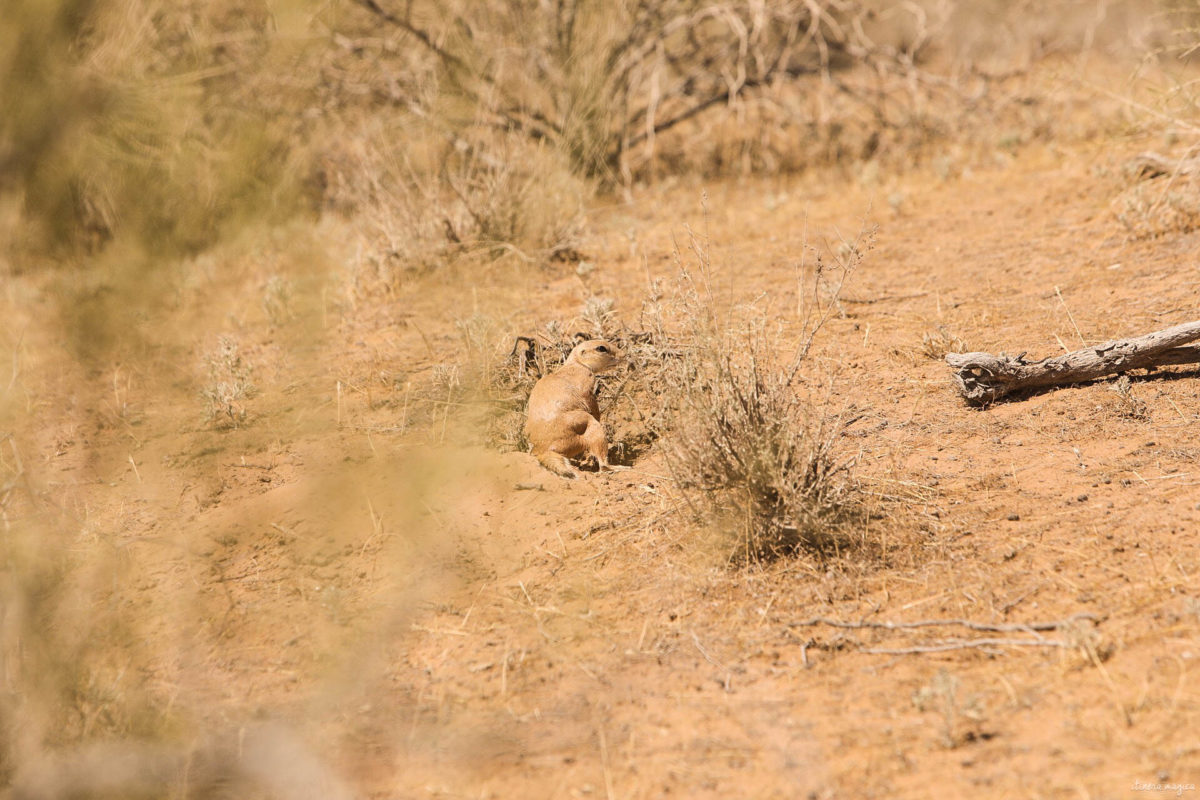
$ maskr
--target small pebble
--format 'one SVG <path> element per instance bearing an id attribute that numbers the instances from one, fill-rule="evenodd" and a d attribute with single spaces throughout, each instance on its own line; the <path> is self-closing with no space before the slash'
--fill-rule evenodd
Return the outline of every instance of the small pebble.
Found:
<path id="1" fill-rule="evenodd" d="M 1019 521 L 1020 517 L 1019 514 L 1014 513 L 1007 515 L 1006 519 L 1009 521 Z"/>

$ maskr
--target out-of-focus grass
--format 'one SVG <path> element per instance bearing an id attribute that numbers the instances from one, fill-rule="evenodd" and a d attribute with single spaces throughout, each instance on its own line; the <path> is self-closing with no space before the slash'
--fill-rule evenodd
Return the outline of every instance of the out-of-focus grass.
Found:
<path id="1" fill-rule="evenodd" d="M 18 0 L 8 8 L 0 32 L 8 58 L 0 58 L 0 86 L 6 110 L 0 129 L 0 154 L 5 192 L 16 195 L 25 206 L 16 256 L 29 257 L 41 247 L 61 256 L 95 251 L 114 236 L 137 241 L 158 260 L 198 250 L 256 218 L 277 218 L 293 210 L 286 180 L 286 145 L 270 122 L 224 100 L 222 78 L 249 67 L 250 55 L 220 42 L 268 41 L 265 21 L 248 14 L 196 14 L 190 26 L 171 26 L 172 16 L 186 13 L 174 5 L 145 0 Z"/>

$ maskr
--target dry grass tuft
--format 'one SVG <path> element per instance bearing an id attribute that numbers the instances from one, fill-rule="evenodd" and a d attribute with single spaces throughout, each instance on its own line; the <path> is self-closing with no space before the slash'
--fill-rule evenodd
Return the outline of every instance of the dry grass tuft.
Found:
<path id="1" fill-rule="evenodd" d="M 1133 239 L 1150 239 L 1169 235 L 1188 233 L 1200 228 L 1200 182 L 1195 175 L 1164 174 L 1148 179 L 1141 179 L 1120 193 L 1113 202 L 1115 216 Z"/>
<path id="2" fill-rule="evenodd" d="M 1119 416 L 1133 420 L 1144 421 L 1150 418 L 1149 409 L 1147 403 L 1135 394 L 1133 384 L 1128 375 L 1122 375 L 1109 385 L 1109 389 L 1117 396 L 1116 412 Z"/>
<path id="3" fill-rule="evenodd" d="M 203 358 L 207 378 L 201 390 L 201 397 L 205 401 L 207 418 L 218 425 L 236 427 L 246 420 L 247 414 L 246 402 L 253 397 L 257 390 L 251 379 L 251 365 L 242 353 L 237 338 L 222 335 L 215 349 L 205 354 Z"/>
<path id="4" fill-rule="evenodd" d="M 223 77 L 252 71 L 250 63 L 261 58 L 269 35 L 265 15 L 232 12 L 194 14 L 155 0 L 99 0 L 82 4 L 63 0 L 19 0 L 7 16 L 0 47 L 15 57 L 0 59 L 0 86 L 4 87 L 6 115 L 0 126 L 0 193 L 13 192 L 22 204 L 21 226 L 10 232 L 10 245 L 21 259 L 48 250 L 64 259 L 95 251 L 119 237 L 137 242 L 161 256 L 198 252 L 224 235 L 257 219 L 280 220 L 299 208 L 283 133 L 271 120 L 243 114 Z"/>
<path id="5" fill-rule="evenodd" d="M 962 353 L 967 352 L 967 347 L 963 340 L 944 326 L 940 325 L 934 330 L 925 332 L 922 336 L 921 354 L 932 360 L 943 360 L 948 353 Z"/>
<path id="6" fill-rule="evenodd" d="M 369 121 L 352 137 L 339 130 L 335 141 L 318 151 L 320 198 L 325 208 L 355 220 L 360 252 L 351 268 L 350 289 L 353 299 L 374 295 L 392 296 L 405 278 L 453 263 L 512 258 L 533 265 L 576 256 L 584 226 L 583 205 L 592 192 L 586 182 L 573 176 L 551 148 L 512 137 L 478 131 L 468 137 L 443 137 L 416 118 L 400 120 L 409 131 L 409 137 L 396 139 L 377 121 Z M 414 142 L 433 149 L 425 158 L 413 153 Z"/>
<path id="7" fill-rule="evenodd" d="M 735 350 L 701 350 L 683 360 L 679 404 L 674 412 L 668 446 L 672 471 L 683 490 L 710 516 L 730 526 L 734 534 L 734 559 L 768 559 L 791 553 L 803 545 L 822 552 L 837 549 L 837 529 L 847 513 L 847 463 L 837 460 L 836 451 L 843 420 L 817 411 L 796 395 L 792 375 L 772 365 L 772 347 L 761 338 L 761 332 L 747 332 L 740 336 L 726 336 L 721 345 L 736 345 Z"/>

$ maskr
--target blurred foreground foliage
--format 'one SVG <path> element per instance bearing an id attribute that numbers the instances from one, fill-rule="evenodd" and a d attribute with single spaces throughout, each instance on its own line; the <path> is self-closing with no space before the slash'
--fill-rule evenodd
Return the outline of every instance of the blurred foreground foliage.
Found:
<path id="1" fill-rule="evenodd" d="M 244 76 L 247 62 L 263 58 L 272 45 L 267 12 L 260 4 L 171 5 L 150 0 L 13 0 L 0 24 L 0 102 L 6 110 L 0 123 L 0 192 L 9 208 L 5 221 L 15 267 L 23 267 L 33 255 L 48 254 L 61 258 L 94 253 L 118 235 L 162 259 L 197 252 L 252 219 L 280 219 L 297 209 L 288 169 L 288 146 L 274 121 L 239 103 L 240 96 L 227 90 Z"/>

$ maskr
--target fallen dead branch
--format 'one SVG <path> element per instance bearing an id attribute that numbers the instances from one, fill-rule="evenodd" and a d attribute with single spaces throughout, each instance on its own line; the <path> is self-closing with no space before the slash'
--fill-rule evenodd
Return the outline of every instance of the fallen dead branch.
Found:
<path id="1" fill-rule="evenodd" d="M 864 620 L 860 621 L 846 621 L 817 617 L 806 620 L 786 623 L 789 628 L 823 626 L 847 629 L 903 630 L 932 627 L 958 626 L 981 632 L 1029 632 L 1059 630 L 1083 620 L 1095 621 L 1099 619 L 1095 614 L 1081 613 L 1061 620 L 1025 623 L 982 623 L 960 618 L 908 621 L 897 622 Z"/>
<path id="2" fill-rule="evenodd" d="M 995 401 L 1017 391 L 1078 383 L 1132 370 L 1172 365 L 1200 363 L 1200 346 L 1182 346 L 1200 338 L 1200 321 L 1194 321 L 1134 338 L 1109 341 L 1060 356 L 1036 361 L 1026 361 L 1023 353 L 1016 356 L 978 352 L 968 353 L 947 353 L 945 361 L 956 370 L 954 377 L 960 392 L 971 403 L 982 404 Z"/>
<path id="3" fill-rule="evenodd" d="M 898 648 L 862 648 L 861 652 L 869 654 L 903 655 L 942 652 L 965 649 L 1011 647 L 1069 647 L 1070 643 L 1056 639 L 1026 639 L 986 638 L 971 640 L 948 640 L 932 644 Z"/>
<path id="4" fill-rule="evenodd" d="M 1067 640 L 1044 638 L 1036 635 L 1040 631 L 1070 630 L 1081 621 L 1097 622 L 1099 618 L 1091 613 L 1081 613 L 1061 620 L 1023 623 L 982 623 L 960 618 L 895 622 L 889 621 L 846 621 L 819 617 L 787 623 L 788 628 L 809 627 L 821 625 L 844 629 L 907 630 L 924 628 L 957 626 L 980 632 L 1007 633 L 1033 633 L 1035 638 L 1030 639 L 995 637 L 972 639 L 951 638 L 930 643 L 895 648 L 873 647 L 860 647 L 860 652 L 872 654 L 899 655 L 944 652 L 956 650 L 1010 647 L 1047 647 L 1068 648 L 1076 645 L 1068 635 Z M 806 662 L 808 657 L 802 652 Z"/>

